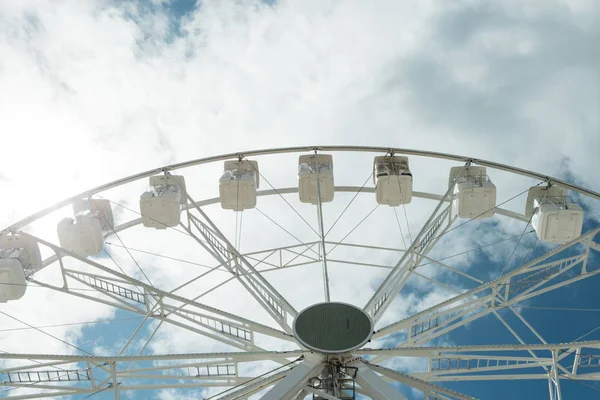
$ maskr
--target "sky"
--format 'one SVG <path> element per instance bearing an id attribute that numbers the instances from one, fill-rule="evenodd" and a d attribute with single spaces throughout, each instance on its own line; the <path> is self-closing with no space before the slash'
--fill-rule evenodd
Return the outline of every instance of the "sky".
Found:
<path id="1" fill-rule="evenodd" d="M 600 5 L 596 0 L 392 1 L 235 1 L 212 1 L 6 0 L 0 2 L 0 137 L 3 151 L 0 160 L 0 223 L 2 227 L 67 197 L 133 173 L 191 159 L 261 148 L 338 144 L 411 148 L 471 156 L 529 169 L 598 190 L 600 134 Z M 93 320 L 120 319 L 109 323 L 48 328 L 53 335 L 99 354 L 118 352 L 140 320 L 119 320 L 131 314 L 31 286 L 22 300 L 0 305 L 1 310 L 37 326 Z M 522 233 L 525 224 L 504 217 L 467 224 L 442 240 L 436 258 L 456 253 Z M 523 309 L 523 313 L 548 341 L 563 342 L 576 339 L 597 326 L 597 313 Z M 128 247 L 212 265 L 210 258 L 177 232 L 149 231 L 137 226 L 119 236 Z M 333 298 L 364 305 L 386 272 L 339 263 L 331 266 Z M 301 309 L 322 298 L 319 264 L 264 274 Z M 451 264 L 484 280 L 494 279 L 512 255 L 515 240 L 453 258 Z M 254 209 L 244 213 L 241 247 L 246 251 L 296 243 L 292 238 Z M 390 323 L 449 297 L 451 291 L 415 278 L 385 316 Z M 402 247 L 394 213 L 381 206 L 347 241 Z M 132 252 L 150 278 L 170 290 L 199 272 L 199 267 L 138 252 Z M 436 344 L 515 343 L 509 332 L 491 315 L 440 339 Z M 155 353 L 223 350 L 224 346 L 170 326 L 162 326 L 147 350 Z M 477 397 L 495 399 L 511 390 L 515 399 L 547 398 L 547 381 L 528 383 L 502 382 L 448 385 Z M 0 332 L 0 351 L 74 353 L 74 349 L 35 330 Z M 530 306 L 600 308 L 594 278 L 542 297 Z M 417 190 L 443 194 L 452 162 L 413 157 L 410 161 Z M 296 185 L 296 155 L 260 157 L 261 189 Z M 260 308 L 233 283 L 205 297 L 205 302 L 271 324 Z M 373 154 L 334 154 L 336 184 L 361 186 L 369 177 Z M 258 208 L 303 240 L 316 240 L 311 231 L 279 197 L 260 198 Z M 221 164 L 181 171 L 194 199 L 217 197 Z M 398 213 L 405 240 L 416 233 L 436 204 L 429 200 L 417 199 Z M 375 206 L 372 196 L 360 194 L 330 234 L 339 240 Z M 497 171 L 488 171 L 502 202 L 540 182 Z M 134 209 L 148 182 L 139 181 L 102 194 L 105 198 Z M 338 257 L 394 265 L 398 254 L 338 248 Z M 67 206 L 29 228 L 56 243 L 55 223 L 71 213 Z M 139 269 L 114 237 L 106 249 L 128 273 L 142 280 Z M 229 237 L 236 237 L 236 214 L 208 205 L 207 210 Z M 530 233 L 517 246 L 513 259 L 528 259 L 551 247 L 540 245 Z M 331 226 L 353 196 L 336 193 L 336 201 L 325 206 L 325 226 Z M 431 267 L 424 271 L 458 291 L 472 287 L 463 279 Z M 592 398 L 598 391 L 574 382 L 564 382 L 565 397 Z M 586 230 L 598 226 L 598 203 L 576 196 L 586 210 Z M 290 194 L 287 198 L 304 218 L 316 227 L 316 211 Z M 182 292 L 190 295 L 206 290 L 227 276 L 215 274 Z M 170 399 L 193 394 L 159 391 L 132 396 L 138 398 Z M 124 222 L 137 216 L 124 208 L 114 207 L 117 221 Z M 49 267 L 35 278 L 57 281 L 57 269 Z M 523 213 L 523 195 L 503 206 Z M 23 327 L 0 315 L 0 328 Z M 404 360 L 396 367 L 407 371 L 421 366 Z M 138 347 L 155 326 L 144 326 Z M 409 398 L 419 398 L 417 393 L 403 389 Z M 111 263 L 104 253 L 97 261 Z M 597 331 L 586 339 L 600 339 Z M 94 398 L 112 398 L 102 392 Z"/>

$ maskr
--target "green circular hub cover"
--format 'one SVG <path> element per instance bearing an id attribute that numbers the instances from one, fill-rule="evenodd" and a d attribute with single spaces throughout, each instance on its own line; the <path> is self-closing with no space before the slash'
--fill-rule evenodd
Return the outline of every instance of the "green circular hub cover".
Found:
<path id="1" fill-rule="evenodd" d="M 306 348 L 325 353 L 342 353 L 354 350 L 361 347 L 371 338 L 373 331 L 373 323 L 369 316 L 357 307 L 348 304 L 331 302 L 317 304 L 307 308 L 300 313 L 295 320 L 293 327 L 295 336 Z"/>

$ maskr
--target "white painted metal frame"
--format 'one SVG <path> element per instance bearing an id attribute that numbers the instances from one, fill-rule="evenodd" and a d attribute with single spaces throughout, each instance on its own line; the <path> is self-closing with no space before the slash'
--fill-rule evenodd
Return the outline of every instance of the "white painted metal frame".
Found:
<path id="1" fill-rule="evenodd" d="M 188 226 L 183 226 L 186 231 L 211 253 L 220 264 L 226 267 L 287 333 L 291 333 L 292 330 L 287 321 L 287 316 L 295 317 L 298 313 L 289 303 L 254 267 L 245 257 L 238 252 L 208 216 L 194 201 L 188 193 L 188 200 L 199 214 L 200 218 L 193 215 L 190 211 L 191 207 L 187 207 Z M 199 240 L 190 227 L 190 223 L 204 239 L 204 241 Z M 227 260 L 233 260 L 232 264 Z"/>
<path id="2" fill-rule="evenodd" d="M 391 269 L 390 273 L 364 308 L 377 322 L 412 274 L 429 279 L 415 270 L 425 261 L 432 261 L 428 254 L 457 218 L 453 210 L 453 184 L 444 195 L 414 192 L 412 196 L 439 201 L 438 205 L 408 249 L 394 249 L 325 240 L 322 224 L 322 204 L 318 204 L 320 240 L 243 254 L 239 253 L 203 210 L 203 206 L 219 202 L 218 198 L 195 202 L 189 195 L 185 210 L 188 223 L 181 226 L 218 262 L 215 268 L 224 268 L 243 285 L 284 330 L 279 330 L 226 312 L 190 299 L 162 290 L 70 252 L 45 240 L 31 236 L 40 244 L 53 250 L 56 255 L 44 260 L 43 268 L 58 262 L 64 286 L 55 286 L 31 278 L 32 282 L 50 289 L 136 313 L 145 317 L 121 352 L 128 346 L 148 318 L 172 324 L 237 348 L 244 352 L 223 353 L 108 357 L 17 354 L 0 354 L 0 360 L 22 361 L 20 367 L 0 368 L 0 386 L 16 389 L 25 387 L 40 389 L 39 393 L 8 395 L 11 400 L 113 391 L 118 399 L 120 391 L 165 388 L 188 388 L 234 386 L 233 390 L 224 392 L 214 399 L 246 398 L 273 384 L 263 399 L 300 399 L 310 393 L 326 398 L 337 398 L 307 384 L 307 379 L 316 375 L 331 361 L 345 368 L 356 366 L 357 391 L 374 398 L 397 399 L 403 396 L 386 382 L 395 381 L 423 391 L 427 398 L 450 399 L 467 399 L 471 397 L 432 383 L 450 381 L 547 379 L 551 398 L 561 399 L 560 380 L 600 380 L 600 372 L 581 372 L 600 367 L 600 357 L 584 351 L 600 349 L 600 342 L 548 344 L 515 308 L 518 303 L 596 275 L 600 268 L 587 268 L 590 250 L 600 251 L 600 244 L 594 241 L 598 228 L 486 284 L 471 277 L 479 286 L 410 317 L 377 330 L 374 339 L 403 332 L 405 339 L 396 348 L 362 349 L 334 361 L 298 350 L 290 352 L 268 352 L 254 345 L 255 333 L 294 342 L 288 319 L 296 317 L 296 309 L 261 275 L 262 271 L 322 263 L 326 298 L 328 294 L 327 261 Z M 352 151 L 388 153 L 432 157 L 481 165 L 555 183 L 600 201 L 600 193 L 540 174 L 493 162 L 448 154 L 402 149 L 343 146 L 322 146 L 263 150 L 210 157 L 148 171 L 113 182 L 72 197 L 22 220 L 2 231 L 29 235 L 21 230 L 32 222 L 82 197 L 89 197 L 108 189 L 161 173 L 211 162 L 261 155 L 314 151 Z M 490 313 L 498 317 L 522 344 L 509 346 L 417 347 Z M 403 254 L 394 267 L 328 257 L 325 245 L 371 248 Z M 428 360 L 428 371 L 403 374 L 376 364 L 390 357 L 420 357 Z M 511 310 L 543 343 L 526 345 L 497 312 L 505 308 Z M 259 378 L 238 376 L 238 364 L 253 361 L 272 361 L 283 365 L 279 369 Z M 63 257 L 74 258 L 90 267 L 84 271 L 65 268 Z M 297 187 L 259 191 L 258 196 L 297 193 Z M 336 187 L 334 191 L 374 193 L 374 188 Z M 527 222 L 526 216 L 498 208 L 496 213 Z M 74 281 L 93 290 L 92 295 L 70 289 Z M 115 233 L 140 224 L 139 218 L 115 227 Z M 441 266 L 462 275 L 466 274 L 434 260 Z M 493 353 L 519 352 L 514 356 Z M 283 263 L 283 253 L 292 257 Z M 538 368 L 542 372 L 537 374 L 528 371 Z M 157 327 L 145 343 L 152 339 Z M 363 357 L 374 357 L 367 362 Z"/>

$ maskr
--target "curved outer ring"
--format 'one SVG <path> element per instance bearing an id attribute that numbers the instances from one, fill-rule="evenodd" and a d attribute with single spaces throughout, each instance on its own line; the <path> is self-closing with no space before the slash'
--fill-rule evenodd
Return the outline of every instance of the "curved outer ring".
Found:
<path id="1" fill-rule="evenodd" d="M 163 172 L 180 169 L 213 162 L 250 156 L 315 151 L 335 151 L 388 153 L 419 156 L 467 162 L 522 175 L 542 180 L 549 181 L 600 201 L 600 193 L 577 185 L 571 184 L 562 180 L 528 170 L 490 161 L 445 153 L 388 147 L 356 146 L 299 146 L 297 147 L 276 148 L 224 154 L 216 156 L 202 158 L 174 164 L 132 175 L 97 187 L 68 198 L 52 206 L 46 208 L 25 218 L 2 230 L 0 234 L 18 230 L 36 220 L 71 203 L 75 200 L 91 196 L 97 193 L 128 183 Z"/>
<path id="2" fill-rule="evenodd" d="M 362 310 L 354 305 L 348 303 L 342 302 L 321 302 L 309 306 L 300 311 L 294 320 L 292 326 L 294 337 L 304 346 L 310 349 L 326 354 L 342 354 L 347 353 L 360 348 L 370 341 L 374 333 L 374 323 L 371 317 Z M 300 337 L 297 333 L 296 328 L 296 323 L 301 314 L 307 310 L 322 304 L 340 304 L 348 306 L 354 308 L 358 310 L 367 317 L 370 323 L 370 328 L 369 335 L 359 344 L 350 348 L 337 351 L 329 351 L 321 349 L 316 348 L 308 344 L 303 340 Z"/>

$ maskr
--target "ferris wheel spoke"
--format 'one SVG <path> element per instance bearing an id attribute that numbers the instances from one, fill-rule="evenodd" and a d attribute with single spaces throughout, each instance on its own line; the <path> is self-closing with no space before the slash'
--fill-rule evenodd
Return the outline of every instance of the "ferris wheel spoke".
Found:
<path id="1" fill-rule="evenodd" d="M 376 374 L 370 365 L 361 361 L 358 365 L 356 377 L 356 381 L 364 392 L 373 399 L 390 400 L 406 400 L 406 398 L 394 388 L 380 376 Z"/>
<path id="2" fill-rule="evenodd" d="M 452 209 L 452 205 L 446 203 L 452 192 L 449 190 L 439 203 L 431 216 L 410 246 L 368 302 L 364 309 L 373 319 L 377 322 L 402 288 L 410 276 L 413 269 L 417 267 L 428 253 L 433 249 L 439 240 L 441 234 L 449 228 L 456 217 L 452 217 L 451 213 Z"/>
<path id="3" fill-rule="evenodd" d="M 63 287 L 57 287 L 39 281 L 35 283 L 51 289 L 89 300 L 111 305 L 144 316 L 148 315 L 152 318 L 166 322 L 200 334 L 223 343 L 245 350 L 258 349 L 254 342 L 254 335 L 258 333 L 288 341 L 295 341 L 292 336 L 284 332 L 175 294 L 159 289 L 109 268 L 92 260 L 87 259 L 53 244 L 33 236 L 23 233 L 58 253 L 60 257 L 69 256 L 87 264 L 103 274 L 77 271 L 64 268 L 61 261 L 62 272 L 65 279 Z M 92 289 L 93 293 L 120 301 L 109 301 L 102 297 L 91 296 L 69 285 L 70 281 L 67 277 Z"/>
<path id="4" fill-rule="evenodd" d="M 299 352 L 264 352 L 216 353 L 134 356 L 90 356 L 2 354 L 1 360 L 11 360 L 13 364 L 30 359 L 44 362 L 36 364 L 28 364 L 0 369 L 0 388 L 5 387 L 0 393 L 9 394 L 8 399 L 18 399 L 49 397 L 65 394 L 92 394 L 98 392 L 169 388 L 186 388 L 240 386 L 247 396 L 263 388 L 269 379 L 273 382 L 285 376 L 290 370 L 286 369 L 280 373 L 261 379 L 239 376 L 239 364 L 244 362 L 267 361 L 283 362 L 288 358 L 297 358 L 303 354 Z M 16 391 L 21 388 L 26 388 L 49 392 L 23 394 Z M 45 367 L 72 365 L 71 369 L 52 370 Z M 225 396 L 218 398 L 228 398 L 234 392 L 228 391 Z"/>
<path id="5" fill-rule="evenodd" d="M 474 400 L 474 398 L 450 389 L 445 388 L 407 374 L 401 373 L 388 368 L 383 367 L 379 365 L 374 365 L 368 364 L 372 370 L 379 373 L 388 378 L 421 391 L 425 394 L 426 398 L 433 398 L 437 399 L 440 398 L 460 400 Z"/>
<path id="6" fill-rule="evenodd" d="M 510 332 L 517 340 L 518 342 L 522 344 L 526 344 L 526 343 L 521 337 L 506 321 L 497 311 L 492 312 Z M 527 350 L 528 353 L 535 359 L 539 358 L 538 357 L 532 350 Z M 536 334 L 538 333 L 529 326 L 531 330 L 532 329 Z M 546 343 L 545 340 L 542 339 L 542 343 Z M 547 367 L 543 367 L 547 372 Z"/>
<path id="7" fill-rule="evenodd" d="M 324 366 L 323 362 L 320 360 L 313 360 L 305 359 L 290 370 L 288 372 L 285 377 L 275 384 L 260 400 L 292 400 L 304 387 L 309 378 L 319 375 Z"/>
<path id="8" fill-rule="evenodd" d="M 576 282 L 597 275 L 600 269 L 589 270 L 587 264 L 590 246 L 595 235 L 600 232 L 600 227 L 587 233 L 572 241 L 549 252 L 542 256 L 507 273 L 493 281 L 481 285 L 471 290 L 381 329 L 372 336 L 378 338 L 392 333 L 405 331 L 407 339 L 399 346 L 407 346 L 424 343 L 493 312 Z M 553 258 L 560 255 L 567 256 L 560 259 Z M 580 254 L 573 255 L 573 249 Z"/>
<path id="9" fill-rule="evenodd" d="M 547 379 L 553 382 L 553 386 L 560 390 L 560 379 L 566 379 L 576 381 L 600 381 L 600 356 L 597 355 L 600 348 L 600 341 L 551 344 L 492 345 L 406 348 L 378 349 L 365 349 L 354 352 L 362 355 L 377 356 L 386 353 L 390 356 L 415 357 L 426 360 L 428 366 L 426 372 L 413 372 L 409 376 L 427 382 L 449 382 L 499 380 Z M 532 370 L 537 368 L 544 372 L 538 373 Z M 523 355 L 527 351 L 530 355 Z"/>
<path id="10" fill-rule="evenodd" d="M 452 198 L 455 185 L 458 179 L 472 162 L 468 161 L 458 173 L 424 225 L 409 247 L 380 286 L 364 308 L 364 311 L 371 315 L 374 321 L 377 322 L 402 288 L 410 276 L 413 269 L 419 266 L 422 261 L 435 246 L 441 237 L 458 217 L 452 215 Z"/>
<path id="11" fill-rule="evenodd" d="M 188 200 L 195 210 L 199 213 L 200 217 L 194 216 L 188 207 L 187 214 L 188 220 L 204 240 L 200 242 L 216 260 L 227 268 L 245 288 L 287 333 L 293 332 L 287 321 L 287 316 L 295 317 L 298 313 L 291 305 L 255 268 L 230 242 L 207 215 L 188 194 Z M 189 233 L 193 234 L 191 226 L 185 228 Z"/>

